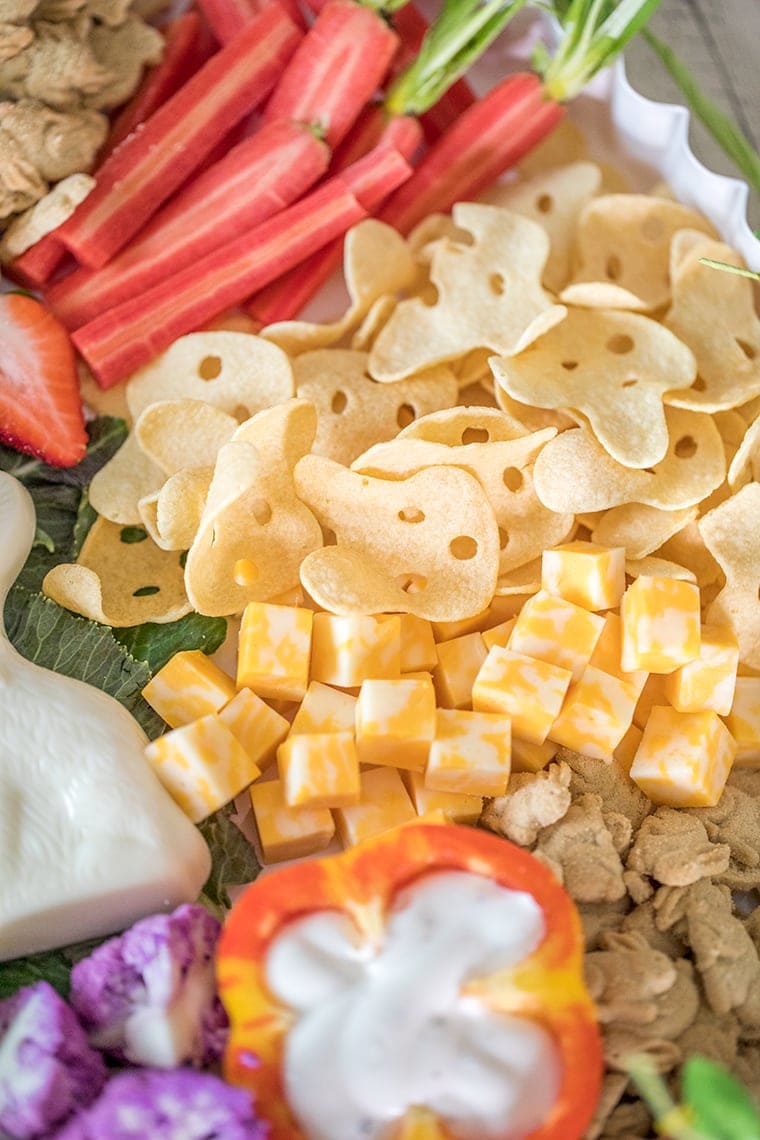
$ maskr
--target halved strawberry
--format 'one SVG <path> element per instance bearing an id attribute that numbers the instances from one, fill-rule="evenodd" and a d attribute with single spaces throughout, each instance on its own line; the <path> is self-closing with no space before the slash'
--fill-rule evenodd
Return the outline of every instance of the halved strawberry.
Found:
<path id="1" fill-rule="evenodd" d="M 84 457 L 87 441 L 77 379 L 74 351 L 67 331 L 41 303 L 29 296 L 13 293 L 0 295 L 0 440 L 21 451 L 35 456 L 52 465 L 66 467 L 76 465 Z"/>

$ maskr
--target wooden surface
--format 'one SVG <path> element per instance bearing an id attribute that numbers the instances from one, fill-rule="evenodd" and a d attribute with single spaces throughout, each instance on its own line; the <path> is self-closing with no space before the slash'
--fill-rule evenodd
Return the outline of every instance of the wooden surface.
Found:
<path id="1" fill-rule="evenodd" d="M 652 29 L 673 48 L 699 79 L 700 84 L 723 110 L 734 118 L 756 147 L 760 150 L 760 0 L 663 0 L 652 22 Z M 683 102 L 682 98 L 662 66 L 644 41 L 638 39 L 627 49 L 628 72 L 635 86 L 650 97 L 666 101 Z M 699 124 L 692 124 L 692 147 L 705 164 L 723 173 L 736 173 L 731 163 Z M 755 202 L 753 220 L 760 225 L 760 203 Z"/>

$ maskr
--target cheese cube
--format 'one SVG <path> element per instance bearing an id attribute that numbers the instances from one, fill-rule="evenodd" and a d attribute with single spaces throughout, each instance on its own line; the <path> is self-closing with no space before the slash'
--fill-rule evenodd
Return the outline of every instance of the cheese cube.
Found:
<path id="1" fill-rule="evenodd" d="M 736 743 L 719 716 L 711 710 L 696 712 L 680 712 L 669 707 L 655 706 L 652 710 L 630 770 L 631 779 L 656 803 L 679 807 L 707 807 L 716 805 L 722 793 L 736 753 Z"/>
<path id="2" fill-rule="evenodd" d="M 292 722 L 289 734 L 347 732 L 352 734 L 354 730 L 356 698 L 352 695 L 319 682 L 313 681 L 309 684 L 304 698 Z"/>
<path id="3" fill-rule="evenodd" d="M 329 810 L 324 808 L 292 808 L 286 804 L 281 781 L 273 780 L 254 784 L 250 790 L 250 797 L 264 861 L 268 863 L 308 856 L 324 849 L 331 841 L 335 832 L 334 820 Z"/>
<path id="4" fill-rule="evenodd" d="M 518 615 L 510 638 L 509 647 L 514 652 L 538 659 L 571 671 L 574 680 L 578 679 L 589 660 L 604 627 L 604 619 L 562 598 L 556 597 L 543 590 L 527 601 Z"/>
<path id="5" fill-rule="evenodd" d="M 142 696 L 170 727 L 177 728 L 201 717 L 217 712 L 234 697 L 236 690 L 234 681 L 200 650 L 178 652 L 160 669 L 142 691 Z"/>
<path id="6" fill-rule="evenodd" d="M 541 744 L 532 743 L 514 735 L 513 732 L 511 740 L 511 769 L 513 773 L 522 772 L 537 772 L 545 768 L 554 757 L 560 746 L 549 740 Z"/>
<path id="7" fill-rule="evenodd" d="M 593 758 L 609 761 L 631 724 L 638 697 L 636 689 L 624 681 L 592 666 L 587 666 L 578 681 L 571 685 L 561 711 L 552 726 L 549 735 L 556 743 Z"/>
<path id="8" fill-rule="evenodd" d="M 497 595 L 492 600 L 488 608 L 471 617 L 454 621 L 442 622 L 432 621 L 432 628 L 436 642 L 447 641 L 475 632 L 482 632 L 516 615 L 525 600 L 525 596 Z"/>
<path id="9" fill-rule="evenodd" d="M 422 771 L 426 762 L 430 745 L 436 730 L 435 693 L 431 681 L 400 679 L 396 680 L 368 680 L 362 684 L 357 702 L 355 727 L 357 750 L 361 764 L 378 764 Z"/>
<path id="10" fill-rule="evenodd" d="M 358 804 L 336 810 L 335 817 L 338 834 L 345 848 L 414 820 L 418 817 L 397 769 L 381 767 L 362 772 L 360 780 L 361 792 Z"/>
<path id="11" fill-rule="evenodd" d="M 738 640 L 733 632 L 728 628 L 704 625 L 701 630 L 701 642 L 698 656 L 665 677 L 665 693 L 670 704 L 679 711 L 698 711 L 702 709 L 711 709 L 721 715 L 729 713 L 733 701 L 739 656 Z"/>
<path id="12" fill-rule="evenodd" d="M 233 733 L 254 762 L 263 770 L 274 761 L 277 748 L 287 735 L 290 729 L 290 723 L 249 689 L 244 688 L 219 712 L 219 718 Z"/>
<path id="13" fill-rule="evenodd" d="M 144 753 L 161 782 L 172 797 L 193 822 L 198 823 L 230 801 L 262 774 L 230 729 L 217 715 L 212 714 L 167 733 L 148 744 Z"/>
<path id="14" fill-rule="evenodd" d="M 683 664 L 697 657 L 700 647 L 700 595 L 698 586 L 693 583 L 669 577 L 640 575 L 623 594 L 621 606 L 623 629 L 621 664 L 626 671 L 645 669 L 653 673 L 670 673 Z"/>
<path id="15" fill-rule="evenodd" d="M 488 653 L 480 633 L 472 633 L 447 641 L 439 642 L 437 646 L 438 663 L 433 672 L 433 679 L 437 701 L 440 706 L 448 708 L 465 708 L 471 706 L 473 683 Z"/>
<path id="16" fill-rule="evenodd" d="M 300 702 L 307 689 L 311 648 L 313 612 L 305 608 L 273 605 L 269 603 L 251 602 L 246 606 L 241 623 L 237 675 L 237 688 L 248 687 L 261 697 Z"/>
<path id="17" fill-rule="evenodd" d="M 419 816 L 424 816 L 434 812 L 441 812 L 451 821 L 464 824 L 476 824 L 482 811 L 483 801 L 482 796 L 455 792 L 440 791 L 426 787 L 423 773 L 411 771 L 401 771 L 401 777 Z"/>
<path id="18" fill-rule="evenodd" d="M 356 615 L 339 616 L 327 613 L 318 613 L 314 615 L 312 655 L 310 676 L 312 680 L 344 688 L 358 687 L 366 678 L 397 678 L 400 673 L 401 638 L 399 615 Z"/>
<path id="19" fill-rule="evenodd" d="M 412 672 L 429 671 L 435 667 L 437 658 L 432 626 L 429 621 L 412 614 L 399 614 L 401 643 L 400 656 L 400 669 L 403 674 Z"/>
<path id="20" fill-rule="evenodd" d="M 510 773 L 511 739 L 511 723 L 508 717 L 495 713 L 439 709 L 436 718 L 436 732 L 431 746 L 424 779 L 425 787 L 439 791 L 467 793 L 480 796 L 499 796 L 505 793 Z"/>
<path id="21" fill-rule="evenodd" d="M 724 721 L 737 743 L 736 765 L 741 766 L 760 766 L 760 677 L 738 677 L 735 684 L 735 692 L 731 709 Z"/>
<path id="22" fill-rule="evenodd" d="M 494 645 L 498 645 L 507 648 L 517 618 L 513 617 L 485 631 L 481 634 L 484 644 L 488 651 Z"/>
<path id="23" fill-rule="evenodd" d="M 633 718 L 633 723 L 643 730 L 649 718 L 653 706 L 665 706 L 669 705 L 665 690 L 666 675 L 653 673 L 649 675 L 638 699 Z"/>
<path id="24" fill-rule="evenodd" d="M 629 772 L 636 752 L 640 744 L 643 734 L 643 730 L 634 723 L 632 723 L 625 735 L 616 748 L 613 755 L 615 761 L 620 765 L 621 769 L 627 773 Z"/>
<path id="25" fill-rule="evenodd" d="M 542 744 L 546 739 L 552 724 L 558 715 L 572 678 L 569 670 L 494 645 L 490 651 L 474 683 L 472 695 L 474 710 L 499 712 L 511 717 L 513 733 L 531 743 Z"/>
<path id="26" fill-rule="evenodd" d="M 292 735 L 278 748 L 277 761 L 286 802 L 290 807 L 335 808 L 357 803 L 359 798 L 359 765 L 353 733 L 301 734 Z"/>
<path id="27" fill-rule="evenodd" d="M 603 628 L 589 661 L 590 665 L 612 675 L 634 686 L 638 693 L 641 693 L 650 674 L 645 670 L 624 671 L 621 666 L 622 650 L 622 620 L 618 614 L 612 612 L 605 615 Z"/>
<path id="28" fill-rule="evenodd" d="M 610 548 L 587 541 L 574 541 L 542 552 L 542 589 L 591 611 L 610 609 L 618 606 L 625 588 L 625 562 L 626 552 L 624 547 Z"/>

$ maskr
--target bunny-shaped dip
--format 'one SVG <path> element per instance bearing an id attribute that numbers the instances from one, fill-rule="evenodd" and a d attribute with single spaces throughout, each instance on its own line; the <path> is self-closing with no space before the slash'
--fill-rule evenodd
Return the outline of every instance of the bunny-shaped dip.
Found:
<path id="1" fill-rule="evenodd" d="M 119 702 L 93 687 L 36 666 L 20 656 L 11 645 L 0 620 L 0 961 L 119 930 L 145 915 L 196 899 L 210 868 L 210 856 L 201 835 L 164 790 L 144 758 L 145 735 Z M 18 481 L 0 471 L 0 531 L 6 536 L 0 554 L 0 614 L 10 587 L 30 552 L 36 520 L 31 499 Z"/>

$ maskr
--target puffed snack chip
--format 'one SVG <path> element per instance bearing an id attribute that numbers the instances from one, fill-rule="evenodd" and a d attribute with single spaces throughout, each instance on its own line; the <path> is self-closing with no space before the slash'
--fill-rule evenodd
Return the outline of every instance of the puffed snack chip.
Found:
<path id="1" fill-rule="evenodd" d="M 214 617 L 241 612 L 248 602 L 272 599 L 298 583 L 300 564 L 305 555 L 322 545 L 322 532 L 313 514 L 297 497 L 293 482 L 293 469 L 298 459 L 309 451 L 316 431 L 317 415 L 314 406 L 305 401 L 292 400 L 257 414 L 238 428 L 232 440 L 219 453 L 199 529 L 186 557 L 185 578 L 189 600 L 197 611 Z"/>
<path id="2" fill-rule="evenodd" d="M 401 301 L 374 343 L 370 357 L 370 373 L 383 382 L 400 380 L 432 365 L 459 360 L 475 349 L 488 348 L 497 353 L 512 353 L 562 318 L 565 312 L 541 286 L 541 277 L 549 252 L 549 239 L 542 228 L 530 220 L 497 207 L 462 202 L 453 206 L 453 221 L 473 235 L 472 245 L 445 240 L 435 244 L 430 270 L 431 282 L 438 294 L 430 304 L 418 296 Z"/>
<path id="3" fill-rule="evenodd" d="M 214 466 L 187 468 L 169 477 L 157 493 L 140 498 L 138 505 L 143 525 L 158 546 L 166 550 L 188 550 L 192 544 L 199 527 L 214 472 Z"/>
<path id="4" fill-rule="evenodd" d="M 722 569 L 727 583 L 706 609 L 705 621 L 712 625 L 728 626 L 736 635 L 739 645 L 740 662 L 753 669 L 760 669 L 760 484 L 753 482 L 745 485 L 737 493 L 701 518 L 698 525 L 705 544 Z"/>
<path id="5" fill-rule="evenodd" d="M 444 366 L 438 366 L 407 380 L 390 385 L 381 384 L 369 377 L 367 353 L 342 349 L 322 349 L 304 353 L 294 359 L 293 366 L 297 397 L 313 402 L 318 412 L 317 432 L 312 451 L 346 465 L 374 444 L 393 438 L 409 417 L 413 419 L 438 409 L 451 407 L 457 401 L 458 387 L 453 371 Z"/>
<path id="6" fill-rule="evenodd" d="M 662 461 L 669 443 L 662 395 L 682 380 L 683 386 L 691 383 L 697 374 L 691 351 L 658 323 L 637 314 L 595 310 L 570 310 L 565 319 L 516 355 L 492 359 L 491 366 L 495 379 L 513 398 L 525 404 L 553 409 L 563 409 L 587 418 L 598 440 L 611 457 L 629 468 L 648 468 Z"/>
<path id="7" fill-rule="evenodd" d="M 410 613 L 435 621 L 452 621 L 484 611 L 492 599 L 498 571 L 499 540 L 497 523 L 485 494 L 475 477 L 456 467 L 431 467 L 402 480 L 375 479 L 352 471 L 328 459 L 307 454 L 297 463 L 294 474 L 297 493 L 323 526 L 333 532 L 337 542 L 307 555 L 301 566 L 301 583 L 318 605 L 337 614 L 392 612 Z"/>
<path id="8" fill-rule="evenodd" d="M 561 294 L 562 301 L 571 304 L 652 311 L 666 304 L 670 298 L 669 262 L 671 239 L 677 231 L 688 228 L 713 236 L 714 228 L 697 212 L 671 199 L 639 194 L 609 194 L 594 199 L 587 205 L 580 218 L 576 238 L 576 263 L 571 283 Z"/>
<path id="9" fill-rule="evenodd" d="M 145 455 L 169 477 L 188 468 L 213 466 L 220 448 L 231 439 L 238 426 L 237 419 L 217 407 L 199 400 L 185 398 L 157 401 L 144 408 L 133 427 L 138 444 Z"/>
<path id="10" fill-rule="evenodd" d="M 346 235 L 344 247 L 344 278 L 350 301 L 349 306 L 343 316 L 335 321 L 321 324 L 298 320 L 278 322 L 265 327 L 261 335 L 293 356 L 335 344 L 362 323 L 375 304 L 386 296 L 411 288 L 417 280 L 418 268 L 406 242 L 393 227 L 369 217 L 351 228 Z"/>
<path id="11" fill-rule="evenodd" d="M 700 503 L 723 482 L 726 466 L 723 444 L 712 418 L 703 414 L 667 407 L 665 415 L 670 441 L 665 457 L 650 469 L 633 469 L 616 462 L 605 450 L 588 428 L 582 427 L 563 432 L 544 446 L 536 461 L 533 474 L 535 488 L 540 500 L 552 510 L 580 513 L 604 510 L 629 502 L 637 502 L 665 509 L 681 510 Z"/>
<path id="12" fill-rule="evenodd" d="M 690 386 L 673 386 L 666 401 L 676 406 L 709 412 L 738 407 L 760 395 L 760 321 L 755 310 L 752 282 L 738 274 L 717 271 L 699 260 L 706 256 L 741 268 L 744 264 L 738 254 L 728 246 L 716 241 L 706 241 L 693 247 L 679 264 L 673 280 L 673 303 L 663 323 L 692 350 L 697 362 L 698 380 Z"/>
<path id="13" fill-rule="evenodd" d="M 43 582 L 42 591 L 60 605 L 91 620 L 116 628 L 136 625 L 146 622 L 165 623 L 177 620 L 192 610 L 186 594 L 182 567 L 177 553 L 160 550 L 147 534 L 139 541 L 125 534 L 126 528 L 99 517 L 92 526 L 75 564 L 63 563 L 50 569 Z"/>

